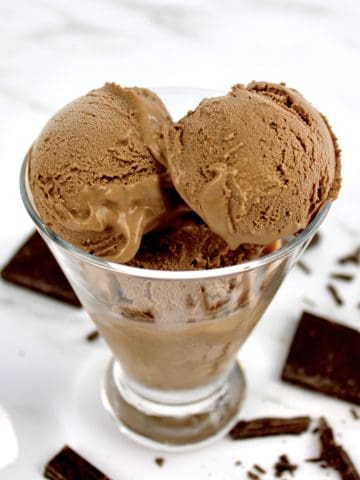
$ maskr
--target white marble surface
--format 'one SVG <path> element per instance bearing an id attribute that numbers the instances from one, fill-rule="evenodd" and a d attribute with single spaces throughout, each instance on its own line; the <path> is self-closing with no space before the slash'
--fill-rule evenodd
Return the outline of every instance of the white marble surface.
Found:
<path id="1" fill-rule="evenodd" d="M 240 355 L 248 375 L 249 393 L 243 412 L 244 417 L 273 414 L 282 415 L 309 413 L 315 417 L 325 413 L 360 470 L 360 422 L 351 417 L 348 404 L 281 384 L 278 376 L 298 316 L 307 297 L 316 303 L 312 310 L 359 328 L 359 271 L 354 267 L 345 268 L 358 276 L 352 285 L 338 284 L 346 306 L 336 307 L 324 288 L 330 271 L 338 270 L 333 258 L 347 252 L 360 242 L 360 165 L 358 150 L 360 98 L 358 91 L 360 83 L 360 4 L 355 0 L 184 0 L 180 2 L 168 0 L 93 0 L 76 2 L 68 0 L 0 0 L 0 163 L 0 213 L 3 223 L 0 233 L 0 263 L 4 262 L 32 226 L 21 204 L 17 183 L 20 164 L 28 147 L 50 114 L 71 99 L 109 80 L 126 85 L 159 86 L 176 85 L 226 89 L 233 83 L 260 80 L 285 81 L 302 92 L 329 117 L 343 149 L 344 187 L 322 230 L 324 239 L 321 249 L 306 254 L 314 272 L 310 277 L 295 268 Z M 166 454 L 162 470 L 154 464 L 154 454 L 121 437 L 101 408 L 98 385 L 108 355 L 103 343 L 87 345 L 83 336 L 93 328 L 85 314 L 1 282 L 0 288 L 0 404 L 7 414 L 0 417 L 0 445 L 8 445 L 7 458 L 1 457 L 0 478 L 6 480 L 40 479 L 44 463 L 65 443 L 69 443 L 100 467 L 114 480 L 163 479 L 246 479 L 246 469 L 256 461 L 270 470 L 264 478 L 273 478 L 270 468 L 279 454 L 287 452 L 292 460 L 298 462 L 317 454 L 317 439 L 311 433 L 298 438 L 277 438 L 237 443 L 224 440 L 202 451 L 178 455 Z M 338 478 L 313 465 L 301 463 L 296 479 Z M 17 444 L 13 437 L 6 418 L 10 419 L 17 438 Z M 241 459 L 244 466 L 233 466 L 236 459 Z M 13 462 L 1 470 L 6 461 Z"/>

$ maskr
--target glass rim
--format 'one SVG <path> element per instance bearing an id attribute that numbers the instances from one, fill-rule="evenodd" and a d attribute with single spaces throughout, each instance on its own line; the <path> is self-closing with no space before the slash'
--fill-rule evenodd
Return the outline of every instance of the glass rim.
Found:
<path id="1" fill-rule="evenodd" d="M 158 280 L 192 280 L 218 278 L 252 270 L 264 265 L 271 263 L 282 258 L 308 239 L 314 234 L 330 210 L 331 202 L 327 202 L 320 210 L 306 228 L 298 235 L 278 249 L 261 257 L 235 265 L 205 270 L 185 270 L 177 271 L 146 269 L 126 265 L 110 261 L 86 252 L 74 246 L 60 237 L 43 222 L 37 213 L 28 195 L 26 178 L 27 168 L 27 155 L 26 155 L 21 168 L 20 181 L 20 190 L 23 203 L 28 213 L 38 229 L 45 237 L 49 239 L 62 249 L 85 262 L 104 269 L 134 277 Z"/>

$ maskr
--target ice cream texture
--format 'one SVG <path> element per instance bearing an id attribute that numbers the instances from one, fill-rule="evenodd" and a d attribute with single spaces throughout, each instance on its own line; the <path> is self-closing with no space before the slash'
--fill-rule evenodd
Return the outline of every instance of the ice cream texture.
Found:
<path id="1" fill-rule="evenodd" d="M 207 269 L 237 264 L 260 256 L 270 251 L 266 246 L 304 229 L 325 203 L 336 198 L 340 187 L 340 154 L 336 140 L 325 118 L 300 94 L 282 84 L 253 82 L 246 86 L 236 84 L 226 96 L 206 99 L 175 124 L 158 96 L 144 88 L 125 88 L 109 83 L 68 104 L 50 119 L 28 153 L 28 179 L 34 205 L 43 221 L 58 235 L 75 246 L 88 252 L 118 262 L 142 268 L 177 270 Z"/>
<path id="2" fill-rule="evenodd" d="M 160 126 L 170 122 L 170 116 L 159 98 L 150 90 L 138 88 L 122 88 L 114 84 L 106 84 L 69 104 L 53 116 L 45 126 L 29 152 L 29 182 L 34 203 L 43 221 L 60 236 L 77 247 L 99 256 L 109 257 L 118 262 L 126 262 L 134 256 L 140 244 L 143 234 L 154 227 L 167 212 L 167 187 L 166 172 L 161 163 L 161 142 L 156 138 Z"/>
<path id="3" fill-rule="evenodd" d="M 244 243 L 267 244 L 295 233 L 305 228 L 324 203 L 337 197 L 340 185 L 340 167 L 339 152 L 336 141 L 325 118 L 296 91 L 279 84 L 253 82 L 247 86 L 235 85 L 227 96 L 204 99 L 195 110 L 190 112 L 168 131 L 168 162 L 172 180 L 177 191 L 191 208 L 199 215 L 212 231 L 216 233 L 234 250 Z"/>

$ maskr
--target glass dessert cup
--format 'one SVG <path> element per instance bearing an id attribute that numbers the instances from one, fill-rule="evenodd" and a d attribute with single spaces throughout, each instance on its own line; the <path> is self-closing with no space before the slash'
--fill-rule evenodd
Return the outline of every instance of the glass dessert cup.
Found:
<path id="1" fill-rule="evenodd" d="M 104 407 L 113 417 L 123 433 L 146 446 L 172 450 L 183 450 L 208 443 L 220 437 L 235 424 L 245 393 L 245 381 L 243 372 L 236 359 L 237 353 L 270 303 L 286 275 L 307 246 L 328 212 L 331 205 L 326 205 L 300 235 L 283 240 L 280 248 L 260 258 L 234 266 L 209 270 L 173 272 L 141 269 L 110 262 L 79 250 L 59 237 L 42 222 L 32 204 L 26 181 L 27 164 L 25 159 L 21 174 L 21 191 L 24 204 L 40 233 L 57 259 L 79 298 L 112 352 L 113 357 L 105 373 L 101 390 Z M 194 99 L 214 92 L 184 89 L 157 90 L 172 112 L 180 103 L 188 108 L 195 104 Z"/>

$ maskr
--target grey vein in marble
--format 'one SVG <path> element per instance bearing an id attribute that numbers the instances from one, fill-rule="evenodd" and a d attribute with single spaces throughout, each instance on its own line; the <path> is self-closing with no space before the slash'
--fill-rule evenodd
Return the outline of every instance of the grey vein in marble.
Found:
<path id="1" fill-rule="evenodd" d="M 35 112 L 44 113 L 48 114 L 51 109 L 48 105 L 42 102 L 37 99 L 33 98 L 19 89 L 5 85 L 0 85 L 0 96 L 1 96 L 8 101 L 15 103 L 19 103 L 25 106 L 29 109 Z"/>
<path id="2" fill-rule="evenodd" d="M 46 1 L 37 0 L 36 4 L 46 9 L 55 15 L 56 18 L 60 20 L 60 25 L 45 28 L 43 27 L 39 27 L 27 35 L 30 39 L 38 41 L 43 41 L 56 36 L 71 34 L 80 36 L 84 35 L 89 36 L 107 36 L 112 37 L 118 35 L 120 31 L 116 31 L 109 28 L 100 26 L 93 22 L 84 21 L 80 16 L 76 16 L 66 9 L 54 4 L 49 5 Z"/>
<path id="3" fill-rule="evenodd" d="M 191 38 L 195 38 L 199 36 L 198 28 L 206 19 L 206 13 L 204 9 L 200 9 L 196 7 L 181 6 L 180 4 L 172 5 L 149 4 L 149 2 L 140 0 L 122 0 L 120 4 L 117 0 L 105 0 L 107 3 L 121 7 L 146 17 L 154 26 L 163 28 L 184 37 Z"/>

